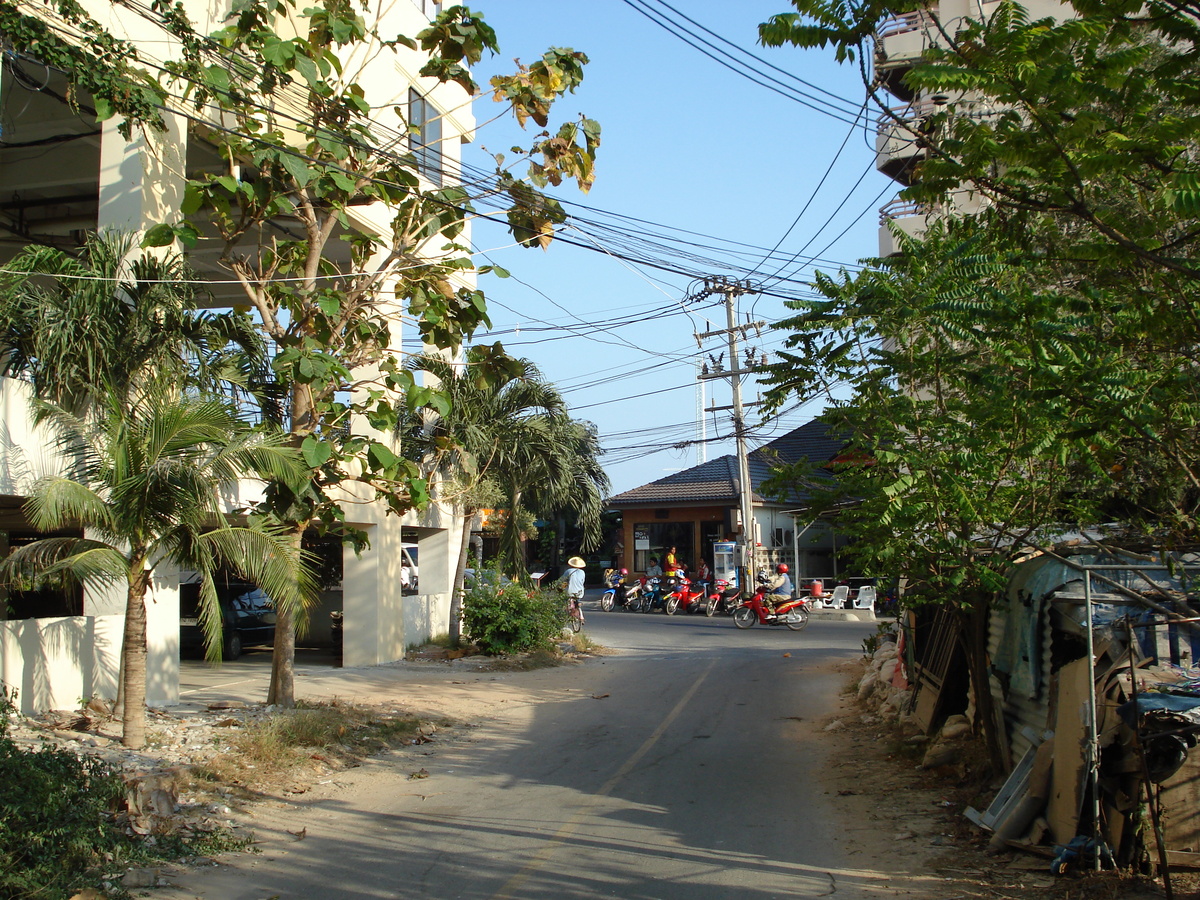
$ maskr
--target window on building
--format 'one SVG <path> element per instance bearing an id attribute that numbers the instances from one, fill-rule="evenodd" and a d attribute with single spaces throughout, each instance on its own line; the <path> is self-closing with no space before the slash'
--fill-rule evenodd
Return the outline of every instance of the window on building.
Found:
<path id="1" fill-rule="evenodd" d="M 442 2 L 434 2 L 434 0 L 413 0 L 415 6 L 424 14 L 426 18 L 433 19 L 441 12 Z"/>
<path id="2" fill-rule="evenodd" d="M 677 557 L 680 562 L 686 564 L 690 571 L 696 564 L 695 551 L 694 522 L 673 522 L 669 523 L 656 522 L 634 524 L 635 539 L 634 570 L 644 572 L 649 564 L 649 558 L 654 557 L 661 563 L 666 552 L 672 546 L 677 547 Z"/>
<path id="3" fill-rule="evenodd" d="M 442 134 L 440 112 L 422 94 L 414 89 L 409 90 L 409 110 L 410 148 L 417 160 L 418 173 L 439 187 L 442 183 L 442 161 L 441 146 Z"/>

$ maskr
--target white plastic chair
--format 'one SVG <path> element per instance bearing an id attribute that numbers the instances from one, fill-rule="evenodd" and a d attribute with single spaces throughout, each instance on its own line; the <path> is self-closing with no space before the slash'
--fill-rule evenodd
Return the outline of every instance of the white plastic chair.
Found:
<path id="1" fill-rule="evenodd" d="M 856 609 L 863 609 L 872 610 L 876 599 L 876 588 L 873 586 L 865 586 L 860 588 L 854 600 L 853 607 Z"/>
<path id="2" fill-rule="evenodd" d="M 835 587 L 832 595 L 827 602 L 828 606 L 835 609 L 840 609 L 846 607 L 849 594 L 849 586 L 845 585 L 840 585 Z"/>

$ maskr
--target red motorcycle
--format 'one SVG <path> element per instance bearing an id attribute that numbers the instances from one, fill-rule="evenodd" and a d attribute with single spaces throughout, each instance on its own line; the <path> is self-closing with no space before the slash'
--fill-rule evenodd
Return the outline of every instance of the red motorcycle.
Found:
<path id="1" fill-rule="evenodd" d="M 693 582 L 685 577 L 679 576 L 677 584 L 665 600 L 665 611 L 667 615 L 673 615 L 680 610 L 690 613 L 703 611 L 707 598 L 704 584 Z"/>
<path id="2" fill-rule="evenodd" d="M 809 619 L 808 598 L 804 597 L 786 601 L 773 608 L 769 607 L 764 599 L 767 589 L 766 584 L 760 581 L 755 593 L 733 611 L 734 624 L 739 628 L 744 629 L 752 627 L 756 623 L 766 625 L 786 625 L 790 630 L 799 631 L 806 627 Z"/>
<path id="3" fill-rule="evenodd" d="M 717 580 L 707 597 L 704 611 L 707 616 L 712 617 L 719 611 L 730 616 L 741 604 L 741 590 L 729 581 L 725 580 Z"/>

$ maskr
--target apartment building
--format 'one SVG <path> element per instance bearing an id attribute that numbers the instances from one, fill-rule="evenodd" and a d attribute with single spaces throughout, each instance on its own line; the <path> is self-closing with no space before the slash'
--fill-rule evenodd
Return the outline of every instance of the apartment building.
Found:
<path id="1" fill-rule="evenodd" d="M 906 82 L 905 76 L 920 60 L 923 52 L 933 46 L 945 45 L 945 35 L 954 33 L 958 23 L 965 19 L 981 20 L 992 14 L 999 5 L 998 0 L 940 0 L 924 9 L 885 19 L 876 27 L 874 65 L 876 81 L 896 102 L 876 117 L 876 169 L 904 187 L 910 185 L 917 176 L 918 164 L 927 151 L 923 143 L 925 124 L 951 98 L 916 94 Z M 879 255 L 885 258 L 899 252 L 893 227 L 911 237 L 920 237 L 930 216 L 978 211 L 979 199 L 966 189 L 949 201 L 951 208 L 928 209 L 898 196 L 880 208 Z M 1025 0 L 1024 5 L 1032 19 L 1059 15 L 1065 6 L 1056 0 Z M 958 102 L 970 98 L 952 98 Z"/>
<path id="2" fill-rule="evenodd" d="M 91 97 L 71 93 L 65 77 L 26 49 L 9 44 L 0 64 L 0 264 L 31 242 L 68 249 L 80 246 L 88 233 L 104 229 L 139 231 L 178 218 L 186 178 L 220 162 L 204 135 L 209 125 L 186 108 L 165 111 L 166 132 L 123 137 L 117 120 L 98 121 Z M 366 531 L 371 546 L 359 555 L 345 551 L 342 583 L 329 602 L 344 610 L 343 665 L 378 665 L 402 657 L 406 646 L 446 629 L 452 580 L 458 550 L 455 510 L 434 505 L 425 513 L 396 517 L 365 495 L 345 494 L 346 521 Z M 0 681 L 19 690 L 23 710 L 75 707 L 80 697 L 115 696 L 124 606 L 124 592 L 89 588 L 65 606 L 18 609 L 0 623 Z M 390 129 L 398 127 L 391 106 L 402 105 L 415 126 L 404 149 L 415 153 L 422 178 L 434 185 L 456 182 L 462 145 L 474 136 L 469 95 L 459 87 L 417 75 L 425 59 L 420 52 L 401 49 L 345 61 L 361 68 L 358 80 Z M 27 384 L 0 379 L 0 557 L 11 544 L 36 538 L 21 508 L 31 481 L 57 464 L 46 436 L 30 427 Z M 148 607 L 148 703 L 159 706 L 177 701 L 179 688 L 179 588 L 187 573 L 158 572 Z M 179 50 L 146 4 L 85 0 L 82 6 L 111 33 L 134 44 L 149 70 Z M 240 299 L 228 271 L 219 264 L 220 242 L 203 238 L 188 257 L 220 306 Z M 438 13 L 441 4 L 422 0 L 400 0 L 383 6 L 380 33 L 415 35 Z M 186 0 L 184 6 L 201 34 L 215 31 L 231 5 L 227 0 Z M 354 207 L 349 227 L 371 233 L 389 234 L 389 210 L 379 203 Z M 401 543 L 419 545 L 420 594 L 402 593 Z M 242 484 L 230 489 L 231 510 L 254 498 L 258 485 Z M 51 6 L 31 0 L 18 0 L 28 13 L 51 17 Z M 400 354 L 401 324 L 397 310 L 390 352 Z M 6 618 L 6 604 L 0 602 L 0 619 Z"/>

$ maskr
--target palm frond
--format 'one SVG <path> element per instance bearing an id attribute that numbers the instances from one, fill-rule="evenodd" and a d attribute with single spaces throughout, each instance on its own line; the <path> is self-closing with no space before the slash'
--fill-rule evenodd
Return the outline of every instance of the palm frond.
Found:
<path id="1" fill-rule="evenodd" d="M 30 523 L 39 531 L 48 532 L 77 527 L 92 527 L 104 532 L 111 531 L 114 523 L 111 515 L 111 511 L 104 498 L 88 486 L 62 476 L 46 476 L 39 479 L 32 485 L 25 507 Z"/>
<path id="2" fill-rule="evenodd" d="M 43 539 L 14 549 L 11 554 L 0 563 L 0 578 L 7 585 L 24 589 L 39 582 L 61 580 L 74 585 L 81 585 L 90 580 L 109 582 L 127 579 L 128 560 L 112 546 L 91 539 L 70 537 L 53 537 Z"/>

